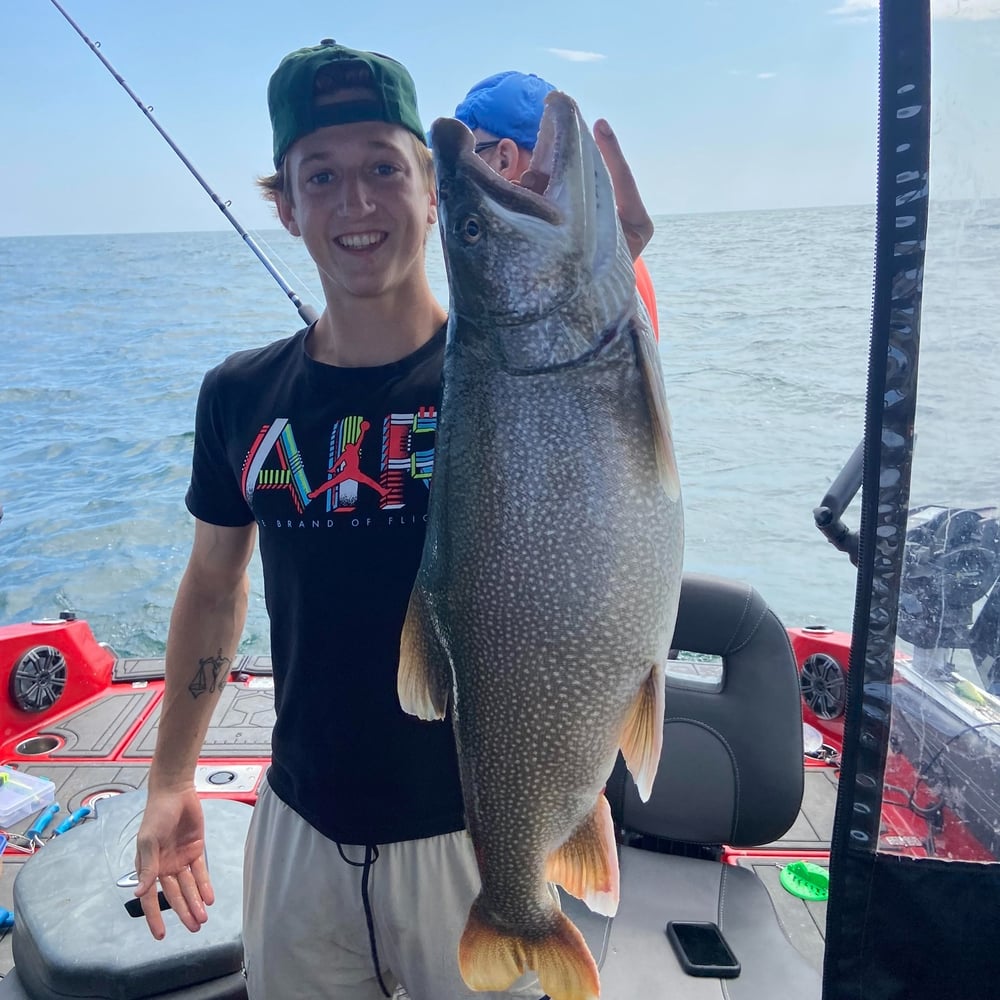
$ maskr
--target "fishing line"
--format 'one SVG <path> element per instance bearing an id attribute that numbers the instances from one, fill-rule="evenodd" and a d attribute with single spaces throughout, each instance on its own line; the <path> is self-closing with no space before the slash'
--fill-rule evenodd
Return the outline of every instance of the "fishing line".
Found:
<path id="1" fill-rule="evenodd" d="M 304 304 L 264 252 L 233 215 L 229 209 L 230 201 L 223 202 L 152 114 L 152 105 L 146 105 L 132 89 L 100 50 L 100 43 L 92 41 L 57 0 L 49 0 L 77 33 L 131 98 L 194 177 L 263 265 L 295 307 L 303 321 L 311 324 L 319 317 L 312 305 Z"/>

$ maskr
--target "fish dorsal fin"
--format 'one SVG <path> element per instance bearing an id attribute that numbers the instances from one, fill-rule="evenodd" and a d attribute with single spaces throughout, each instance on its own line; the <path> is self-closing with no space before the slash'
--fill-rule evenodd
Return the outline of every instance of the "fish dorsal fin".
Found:
<path id="1" fill-rule="evenodd" d="M 558 883 L 571 894 L 584 901 L 593 912 L 612 917 L 617 911 L 619 899 L 619 870 L 613 820 L 608 800 L 602 792 L 598 797 L 594 808 L 572 834 L 548 859 L 546 871 L 547 880 Z"/>
<path id="2" fill-rule="evenodd" d="M 622 733 L 621 748 L 626 764 L 636 784 L 642 802 L 648 801 L 659 762 L 662 749 L 664 708 L 665 704 L 665 670 L 656 663 L 643 681 L 628 711 Z"/>
<path id="3" fill-rule="evenodd" d="M 660 482 L 667 496 L 672 500 L 680 500 L 680 484 L 672 441 L 671 421 L 663 384 L 662 371 L 656 342 L 647 324 L 635 323 L 632 331 L 637 363 L 640 371 L 649 414 L 654 449 Z"/>
<path id="4" fill-rule="evenodd" d="M 400 704 L 403 710 L 426 721 L 444 719 L 451 693 L 452 679 L 450 663 L 446 652 L 435 633 L 424 593 L 419 587 L 413 587 L 401 636 L 397 688 Z"/>

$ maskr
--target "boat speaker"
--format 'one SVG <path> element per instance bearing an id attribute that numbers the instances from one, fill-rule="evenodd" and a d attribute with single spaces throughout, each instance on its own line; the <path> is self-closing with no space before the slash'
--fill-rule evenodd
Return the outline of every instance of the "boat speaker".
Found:
<path id="1" fill-rule="evenodd" d="M 826 720 L 838 719 L 845 711 L 847 693 L 845 672 L 839 661 L 826 653 L 815 653 L 806 658 L 802 665 L 800 673 L 800 684 L 803 701 L 816 717 Z"/>
<path id="2" fill-rule="evenodd" d="M 24 711 L 35 713 L 44 711 L 52 707 L 62 695 L 67 680 L 67 665 L 63 653 L 54 646 L 43 645 L 30 648 L 16 661 L 10 676 L 10 695 L 17 707 Z"/>

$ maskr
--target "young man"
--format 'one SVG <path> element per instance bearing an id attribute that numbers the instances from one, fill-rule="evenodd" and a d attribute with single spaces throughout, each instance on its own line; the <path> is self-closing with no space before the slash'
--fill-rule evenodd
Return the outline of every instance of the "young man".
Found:
<path id="1" fill-rule="evenodd" d="M 192 477 L 186 503 L 196 520 L 193 549 L 176 598 L 167 644 L 167 687 L 137 847 L 140 899 L 153 936 L 166 932 L 156 899 L 156 879 L 180 920 L 192 932 L 204 923 L 214 895 L 205 862 L 203 814 L 193 780 L 198 754 L 240 638 L 247 605 L 247 566 L 258 535 L 271 631 L 276 713 L 270 770 L 261 788 L 246 847 L 243 933 L 250 1000 L 290 997 L 377 1000 L 404 983 L 412 1000 L 540 996 L 532 976 L 505 994 L 472 993 L 457 969 L 457 945 L 480 880 L 465 824 L 451 724 L 422 722 L 400 710 L 396 685 L 400 632 L 422 551 L 447 318 L 431 292 L 425 269 L 425 241 L 437 218 L 433 171 L 411 79 L 404 67 L 387 57 L 326 42 L 287 55 L 273 75 L 268 90 L 276 173 L 264 182 L 285 228 L 304 242 L 319 272 L 326 306 L 315 324 L 266 348 L 236 353 L 206 375 L 198 401 Z"/>
<path id="2" fill-rule="evenodd" d="M 138 839 L 139 896 L 154 937 L 165 933 L 155 894 L 156 877 L 180 920 L 192 931 L 205 921 L 212 891 L 204 856 L 202 811 L 192 782 L 196 760 L 244 623 L 247 595 L 246 567 L 259 534 L 271 630 L 276 716 L 271 767 L 254 815 L 247 846 L 244 934 L 249 995 L 256 1000 L 296 996 L 375 1000 L 404 980 L 414 1000 L 473 996 L 460 979 L 454 954 L 479 879 L 464 820 L 451 727 L 418 721 L 400 710 L 396 690 L 399 636 L 422 545 L 447 316 L 431 293 L 425 270 L 425 241 L 436 219 L 433 173 L 411 77 L 396 61 L 327 42 L 286 56 L 269 83 L 269 105 L 274 135 L 273 196 L 282 224 L 304 242 L 318 269 L 327 305 L 317 323 L 284 341 L 232 356 L 206 376 L 200 395 L 188 506 L 196 519 L 194 545 L 172 615 L 167 652 L 167 693 L 148 785 L 149 802 Z M 213 665 L 220 684 L 201 695 L 190 686 L 205 663 Z M 358 474 L 324 490 L 348 466 Z"/>
<path id="3" fill-rule="evenodd" d="M 476 151 L 486 163 L 507 179 L 535 189 L 544 187 L 548 180 L 529 169 L 547 94 L 556 87 L 534 74 L 526 74 L 516 71 L 505 71 L 493 75 L 474 85 L 457 107 L 454 116 L 468 126 L 476 138 Z M 653 235 L 653 224 L 643 204 L 634 180 L 608 121 L 601 119 L 595 124 L 594 135 L 611 175 L 621 224 L 634 260 L 637 288 L 647 308 L 655 335 L 659 334 L 655 295 L 650 275 L 640 254 Z"/>

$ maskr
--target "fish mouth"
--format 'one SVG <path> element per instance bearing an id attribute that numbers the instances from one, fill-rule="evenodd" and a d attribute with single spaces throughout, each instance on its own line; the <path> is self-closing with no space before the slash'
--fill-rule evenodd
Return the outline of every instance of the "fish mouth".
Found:
<path id="1" fill-rule="evenodd" d="M 559 204 L 558 194 L 564 189 L 563 181 L 575 154 L 578 161 L 580 153 L 579 114 L 574 101 L 562 92 L 554 91 L 547 96 L 536 145 L 529 167 L 519 183 L 508 181 L 486 164 L 474 151 L 475 141 L 473 134 L 462 122 L 448 118 L 438 118 L 431 127 L 431 143 L 437 165 L 439 201 L 446 203 L 451 193 L 452 178 L 459 176 L 477 187 L 486 198 L 511 212 L 534 217 L 558 227 L 565 219 L 565 207 Z"/>

